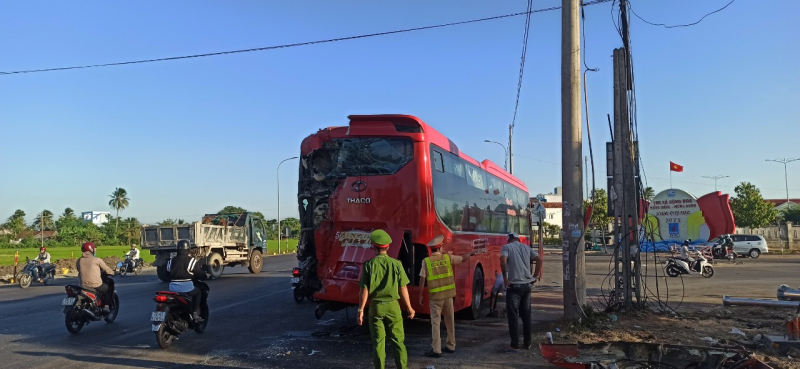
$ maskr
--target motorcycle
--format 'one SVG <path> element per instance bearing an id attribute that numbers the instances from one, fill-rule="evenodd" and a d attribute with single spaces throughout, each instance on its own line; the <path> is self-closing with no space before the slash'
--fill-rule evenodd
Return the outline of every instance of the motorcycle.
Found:
<path id="1" fill-rule="evenodd" d="M 67 297 L 62 300 L 63 312 L 65 315 L 65 323 L 67 330 L 71 333 L 75 334 L 79 333 L 83 326 L 88 325 L 90 322 L 104 320 L 108 323 L 112 323 L 116 318 L 118 314 L 120 305 L 118 296 L 114 288 L 114 280 L 103 273 L 103 280 L 110 290 L 101 298 L 99 292 L 92 288 L 70 285 L 65 286 Z M 101 308 L 105 300 L 109 306 L 108 312 Z"/>
<path id="2" fill-rule="evenodd" d="M 128 273 L 132 272 L 136 275 L 140 274 L 143 268 L 142 261 L 143 263 L 143 259 L 132 259 L 131 256 L 126 254 L 124 260 L 117 263 L 116 267 L 115 274 L 123 276 Z"/>
<path id="3" fill-rule="evenodd" d="M 673 278 L 683 274 L 700 274 L 706 278 L 710 278 L 714 275 L 714 271 L 713 267 L 702 254 L 698 254 L 696 258 L 692 263 L 677 257 L 668 257 L 666 266 L 665 267 L 666 274 Z"/>
<path id="4" fill-rule="evenodd" d="M 31 284 L 40 280 L 44 285 L 49 286 L 55 280 L 55 265 L 49 263 L 42 265 L 41 271 L 37 272 L 37 268 L 40 263 L 36 260 L 31 260 L 26 257 L 26 264 L 21 272 L 19 272 L 17 277 L 19 286 L 24 289 L 29 287 Z"/>
<path id="5" fill-rule="evenodd" d="M 314 265 L 309 265 L 309 258 L 306 261 L 302 262 L 300 267 L 293 268 L 290 282 L 293 287 L 293 296 L 296 303 L 298 304 L 302 303 L 305 298 L 312 302 L 319 302 L 319 300 L 313 298 L 313 293 L 320 289 L 317 287 L 310 285 L 311 278 L 307 278 L 308 274 L 312 272 Z"/>
<path id="6" fill-rule="evenodd" d="M 718 241 L 713 244 L 712 248 L 712 252 L 713 258 L 718 259 L 726 259 L 732 262 L 736 260 L 737 254 L 733 250 L 733 245 L 730 243 L 726 243 L 723 241 Z"/>
<path id="7" fill-rule="evenodd" d="M 157 304 L 156 310 L 151 315 L 152 331 L 155 332 L 157 343 L 160 348 L 165 349 L 169 348 L 177 337 L 190 329 L 201 335 L 207 327 L 209 317 L 208 296 L 210 289 L 206 283 L 199 281 L 195 281 L 195 287 L 201 290 L 200 316 L 203 320 L 197 323 L 192 317 L 192 302 L 190 297 L 184 293 L 168 291 L 157 291 L 154 300 Z"/>

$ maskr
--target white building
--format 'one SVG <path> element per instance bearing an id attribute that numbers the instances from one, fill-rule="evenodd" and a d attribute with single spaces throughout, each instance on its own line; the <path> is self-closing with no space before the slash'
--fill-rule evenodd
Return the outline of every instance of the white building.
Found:
<path id="1" fill-rule="evenodd" d="M 96 225 L 99 226 L 103 224 L 108 223 L 108 219 L 110 215 L 110 212 L 98 211 L 89 211 L 87 212 L 81 212 L 81 218 L 87 222 L 91 222 Z"/>
<path id="2" fill-rule="evenodd" d="M 546 203 L 562 203 L 563 199 L 562 197 L 563 193 L 562 187 L 560 186 L 555 188 L 553 193 L 543 194 L 538 194 L 536 198 L 539 198 L 541 202 Z"/>

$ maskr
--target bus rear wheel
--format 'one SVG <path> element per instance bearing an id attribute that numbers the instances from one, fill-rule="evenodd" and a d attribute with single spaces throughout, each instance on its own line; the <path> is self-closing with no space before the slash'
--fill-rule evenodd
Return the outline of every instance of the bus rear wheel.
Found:
<path id="1" fill-rule="evenodd" d="M 480 268 L 476 268 L 473 277 L 473 285 L 471 297 L 471 306 L 459 311 L 459 317 L 465 319 L 472 320 L 476 320 L 480 318 L 484 289 L 484 279 L 482 271 Z"/>

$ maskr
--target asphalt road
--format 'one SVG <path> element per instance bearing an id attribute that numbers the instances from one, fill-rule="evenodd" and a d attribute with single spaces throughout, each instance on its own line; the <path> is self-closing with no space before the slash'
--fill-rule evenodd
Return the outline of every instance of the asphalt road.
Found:
<path id="1" fill-rule="evenodd" d="M 371 368 L 369 331 L 364 327 L 353 327 L 353 310 L 328 313 L 319 321 L 314 318 L 314 304 L 306 302 L 298 305 L 293 300 L 289 282 L 290 270 L 297 263 L 293 255 L 267 257 L 262 274 L 251 274 L 241 267 L 229 268 L 221 279 L 209 282 L 211 314 L 207 331 L 201 335 L 191 332 L 184 334 L 168 351 L 157 348 L 149 320 L 155 305 L 152 299 L 154 291 L 167 288 L 150 269 L 139 276 L 116 277 L 121 304 L 119 316 L 114 323 L 93 322 L 76 335 L 67 333 L 60 303 L 64 296 L 64 284 L 76 283 L 76 279 L 59 279 L 51 286 L 36 285 L 24 290 L 15 285 L 0 286 L 0 367 L 59 368 Z M 483 318 L 477 321 L 456 321 L 459 353 L 440 359 L 429 359 L 422 355 L 430 346 L 430 322 L 423 317 L 405 322 L 410 368 L 466 368 L 545 367 L 537 350 L 512 354 L 507 353 L 508 337 L 505 319 Z M 685 303 L 682 309 L 691 308 L 691 304 L 721 304 L 721 295 L 775 299 L 775 290 L 780 283 L 800 284 L 797 273 L 800 255 L 784 256 L 766 255 L 758 259 L 741 259 L 741 264 L 717 263 L 715 277 L 708 279 L 696 275 L 669 279 L 671 300 L 683 294 Z M 561 255 L 545 255 L 545 275 L 534 291 L 534 333 L 538 338 L 555 326 L 560 315 Z M 609 257 L 604 255 L 586 255 L 586 270 L 588 294 L 596 296 L 609 268 Z"/>
<path id="2" fill-rule="evenodd" d="M 346 319 L 315 320 L 313 313 L 314 305 L 309 303 L 297 305 L 293 300 L 289 282 L 290 270 L 297 263 L 293 255 L 266 258 L 262 274 L 250 274 L 245 267 L 228 268 L 220 280 L 210 281 L 210 319 L 206 332 L 201 335 L 191 332 L 183 334 L 170 350 L 158 349 L 149 321 L 150 313 L 155 308 L 154 291 L 168 288 L 166 284 L 159 281 L 152 269 L 139 276 L 125 276 L 115 278 L 121 307 L 115 323 L 93 322 L 75 336 L 66 331 L 60 302 L 65 296 L 63 286 L 77 281 L 69 278 L 58 279 L 52 286 L 35 285 L 24 290 L 15 285 L 0 287 L 0 350 L 3 354 L 1 367 L 70 368 L 93 368 L 126 367 L 139 368 L 285 367 L 286 360 L 301 356 L 314 360 L 295 360 L 300 368 L 317 366 L 325 351 L 330 355 L 334 350 L 319 350 L 310 356 L 313 346 L 303 343 L 315 332 L 337 334 Z"/>

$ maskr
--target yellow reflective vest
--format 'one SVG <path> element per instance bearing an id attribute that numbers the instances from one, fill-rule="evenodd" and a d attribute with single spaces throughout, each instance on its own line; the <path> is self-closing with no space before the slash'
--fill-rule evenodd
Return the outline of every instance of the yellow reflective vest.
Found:
<path id="1" fill-rule="evenodd" d="M 439 255 L 432 255 L 425 260 L 427 271 L 427 284 L 431 300 L 440 300 L 456 297 L 455 282 L 449 254 L 441 254 Z"/>

